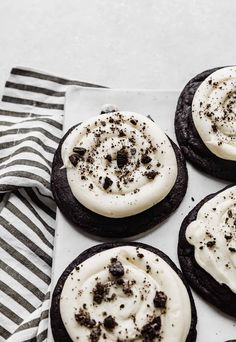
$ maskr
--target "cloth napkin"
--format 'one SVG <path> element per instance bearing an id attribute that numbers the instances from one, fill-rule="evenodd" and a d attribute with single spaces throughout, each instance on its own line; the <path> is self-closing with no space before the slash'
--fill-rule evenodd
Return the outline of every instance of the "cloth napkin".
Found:
<path id="1" fill-rule="evenodd" d="M 0 240 L 0 341 L 18 342 L 25 341 L 47 341 L 47 332 L 52 256 L 55 229 L 56 207 L 50 189 L 50 175 L 53 156 L 62 134 L 65 93 L 70 85 L 77 85 L 83 87 L 96 87 L 96 85 L 66 79 L 47 74 L 29 68 L 13 68 L 5 85 L 4 92 L 0 106 L 0 227 L 1 231 Z"/>

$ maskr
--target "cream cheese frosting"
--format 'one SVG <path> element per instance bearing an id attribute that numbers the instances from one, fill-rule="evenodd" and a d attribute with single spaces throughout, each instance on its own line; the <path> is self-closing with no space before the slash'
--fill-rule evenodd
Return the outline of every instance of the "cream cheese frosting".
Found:
<path id="1" fill-rule="evenodd" d="M 107 113 L 92 118 L 82 123 L 72 130 L 65 140 L 62 146 L 61 155 L 67 174 L 68 183 L 75 198 L 86 207 L 94 212 L 107 217 L 118 218 L 134 215 L 146 210 L 161 201 L 170 191 L 175 183 L 177 175 L 177 163 L 175 153 L 167 136 L 152 120 L 142 115 L 132 112 L 116 111 L 118 112 Z"/>
<path id="2" fill-rule="evenodd" d="M 191 322 L 191 306 L 187 290 L 177 274 L 163 259 L 146 249 L 132 246 L 121 246 L 98 253 L 87 259 L 73 270 L 65 281 L 60 300 L 60 311 L 63 323 L 72 341 L 91 341 L 91 334 L 98 337 L 97 341 L 127 341 L 143 341 L 147 334 L 153 333 L 156 335 L 149 341 L 181 342 L 185 341 L 189 331 Z"/>
<path id="3" fill-rule="evenodd" d="M 210 151 L 217 156 L 223 159 L 236 161 L 236 67 L 226 67 L 217 70 L 208 76 L 200 85 L 196 91 L 192 103 L 192 115 L 195 126 L 203 142 Z"/>
<path id="4" fill-rule="evenodd" d="M 213 277 L 217 281 L 221 284 L 225 284 L 236 294 L 236 186 L 233 186 L 218 194 L 202 206 L 198 212 L 196 220 L 190 223 L 186 230 L 186 238 L 189 243 L 194 246 L 194 255 L 197 263 Z"/>

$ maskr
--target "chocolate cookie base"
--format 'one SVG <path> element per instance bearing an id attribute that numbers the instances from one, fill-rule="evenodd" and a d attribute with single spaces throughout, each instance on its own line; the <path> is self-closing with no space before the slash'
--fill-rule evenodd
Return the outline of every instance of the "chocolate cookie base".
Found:
<path id="1" fill-rule="evenodd" d="M 167 262 L 170 267 L 175 271 L 183 282 L 187 290 L 190 299 L 192 315 L 191 319 L 191 323 L 188 335 L 185 342 L 192 342 L 196 341 L 197 332 L 196 330 L 197 318 L 197 314 L 193 298 L 190 290 L 187 284 L 180 271 L 172 261 L 169 257 L 159 250 L 151 246 L 141 243 L 137 243 L 133 242 L 129 243 L 118 243 L 106 243 L 95 246 L 90 248 L 86 250 L 77 257 L 66 269 L 62 274 L 58 281 L 53 293 L 52 298 L 50 314 L 51 322 L 51 327 L 53 335 L 55 342 L 63 341 L 64 342 L 72 342 L 72 341 L 67 332 L 62 321 L 60 311 L 60 298 L 63 287 L 66 280 L 69 275 L 76 266 L 83 262 L 90 257 L 105 250 L 121 246 L 133 246 L 143 248 L 154 253 Z"/>
<path id="2" fill-rule="evenodd" d="M 194 246 L 190 245 L 185 237 L 185 233 L 187 228 L 190 223 L 196 219 L 198 212 L 203 205 L 208 201 L 219 193 L 232 186 L 228 186 L 221 191 L 207 196 L 194 207 L 186 217 L 182 223 L 179 235 L 178 250 L 178 255 L 181 268 L 184 275 L 188 282 L 195 291 L 201 295 L 204 299 L 212 304 L 225 313 L 232 316 L 236 317 L 236 295 L 227 285 L 219 283 L 196 262 L 194 255 Z"/>
<path id="3" fill-rule="evenodd" d="M 175 117 L 175 129 L 176 135 L 180 148 L 187 159 L 197 168 L 215 177 L 216 177 L 234 182 L 236 181 L 236 161 L 225 160 L 214 155 L 206 146 L 199 135 L 195 127 L 192 116 L 192 103 L 195 92 L 202 82 L 211 74 L 221 68 L 220 67 L 205 71 L 196 76 L 187 83 L 180 96 L 178 102 Z"/>
<path id="4" fill-rule="evenodd" d="M 66 169 L 61 169 L 63 162 L 61 156 L 61 148 L 64 141 L 68 135 L 77 125 L 69 130 L 62 139 L 55 154 L 52 167 L 51 184 L 52 192 L 57 205 L 63 214 L 71 221 L 86 232 L 93 235 L 110 238 L 117 238 L 128 237 L 142 233 L 152 228 L 167 218 L 180 204 L 186 192 L 188 178 L 185 160 L 179 148 L 170 140 L 176 155 L 178 171 L 177 179 L 173 187 L 167 196 L 160 202 L 147 210 L 133 216 L 121 218 L 111 218 L 100 215 L 90 210 L 81 204 L 73 195 L 68 183 Z"/>

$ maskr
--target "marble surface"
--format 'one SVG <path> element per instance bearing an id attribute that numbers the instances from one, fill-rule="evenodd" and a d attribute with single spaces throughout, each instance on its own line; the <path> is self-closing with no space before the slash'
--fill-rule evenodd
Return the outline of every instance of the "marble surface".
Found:
<path id="1" fill-rule="evenodd" d="M 10 68 L 17 65 L 34 67 L 60 75 L 119 88 L 140 88 L 175 89 L 180 90 L 191 77 L 202 70 L 216 66 L 234 64 L 236 55 L 236 47 L 233 41 L 236 31 L 235 18 L 236 0 L 128 0 L 75 0 L 0 0 L 0 90 L 8 75 Z"/>

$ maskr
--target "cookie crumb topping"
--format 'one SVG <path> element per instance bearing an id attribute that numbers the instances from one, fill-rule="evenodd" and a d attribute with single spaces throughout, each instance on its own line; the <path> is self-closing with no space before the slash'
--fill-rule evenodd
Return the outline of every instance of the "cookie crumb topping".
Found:
<path id="1" fill-rule="evenodd" d="M 139 168 L 141 160 L 142 165 L 147 165 L 156 160 L 147 153 L 156 153 L 157 146 L 153 145 L 151 139 L 146 134 L 145 136 L 146 122 L 140 123 L 139 120 L 131 119 L 130 123 L 135 126 L 140 124 L 142 132 L 143 138 L 148 141 L 145 148 L 140 148 L 141 155 L 140 156 L 140 160 L 133 157 L 137 155 L 136 136 L 138 133 L 134 130 L 129 138 L 128 137 L 129 144 L 125 145 L 125 141 L 121 145 L 122 147 L 115 152 L 120 143 L 116 143 L 114 138 L 110 138 L 115 142 L 111 144 L 111 149 L 114 149 L 113 158 L 111 153 L 105 154 L 105 148 L 103 157 L 107 162 L 111 164 L 113 160 L 116 162 L 117 168 L 115 171 L 115 175 L 119 184 L 119 190 L 121 190 L 121 184 L 125 185 L 133 181 L 133 177 L 130 177 L 131 174 L 130 165 L 134 170 Z M 70 163 L 75 167 L 78 167 L 83 180 L 86 174 L 88 174 L 95 178 L 94 162 L 101 155 L 97 155 L 97 150 L 90 150 L 80 146 L 76 146 L 72 148 L 74 153 L 69 156 Z M 112 115 L 108 120 L 111 124 L 110 129 L 113 134 L 117 131 L 119 138 L 127 137 L 127 128 L 121 128 L 125 123 L 123 116 L 118 111 L 116 114 L 116 120 Z M 107 126 L 106 121 L 98 119 L 98 120 L 95 124 L 98 128 L 94 130 L 94 136 L 97 140 L 96 147 L 100 146 L 108 140 L 106 136 L 107 132 L 109 132 L 109 128 L 107 127 L 108 131 L 104 129 Z M 149 180 L 153 180 L 160 172 L 156 170 L 144 171 L 141 173 Z M 113 182 L 110 177 L 106 176 L 103 183 L 103 188 L 106 190 L 112 186 Z M 162 165 L 157 160 L 155 167 L 158 168 Z M 91 129 L 87 126 L 87 134 L 91 134 Z M 109 167 L 111 166 L 105 166 L 105 172 Z M 154 166 L 155 165 L 151 165 L 147 168 Z M 100 123 L 103 128 L 98 125 Z M 88 158 L 84 159 L 85 155 Z M 87 165 L 91 163 L 91 166 Z"/>
<path id="2" fill-rule="evenodd" d="M 181 280 L 170 266 L 159 255 L 140 247 L 125 245 L 99 252 L 79 264 L 70 274 L 63 287 L 60 305 L 61 316 L 66 329 L 73 340 L 90 341 L 129 342 L 133 341 L 154 342 L 165 340 L 167 326 L 173 327 L 172 333 L 180 337 L 186 338 L 185 334 L 189 329 L 191 321 L 191 312 L 190 305 L 186 305 L 188 294 Z M 179 310 L 180 316 L 172 314 Z"/>
<path id="3" fill-rule="evenodd" d="M 90 318 L 90 314 L 86 311 L 82 309 L 80 309 L 78 314 L 75 314 L 75 320 L 82 326 L 84 326 L 88 328 L 92 328 L 96 325 L 96 321 L 95 320 Z"/>
<path id="4" fill-rule="evenodd" d="M 143 342 L 150 342 L 155 341 L 155 340 L 159 335 L 161 327 L 161 318 L 159 317 L 155 317 L 153 320 L 148 323 L 144 325 L 141 331 L 141 334 L 143 338 Z"/>
<path id="5" fill-rule="evenodd" d="M 114 318 L 110 315 L 109 316 L 105 318 L 103 324 L 105 328 L 105 329 L 110 330 L 112 331 L 118 324 L 116 322 Z"/>
<path id="6" fill-rule="evenodd" d="M 103 183 L 103 187 L 106 191 L 113 183 L 113 182 L 109 177 L 105 177 L 104 184 Z"/>
<path id="7" fill-rule="evenodd" d="M 80 156 L 84 156 L 85 152 L 86 154 L 86 149 L 82 147 L 74 147 L 73 150 L 73 152 L 79 155 Z"/>
<path id="8" fill-rule="evenodd" d="M 61 154 L 63 162 L 67 175 L 68 183 L 75 198 L 88 209 L 103 216 L 120 218 L 134 215 L 146 210 L 156 204 L 167 195 L 174 185 L 177 175 L 177 163 L 175 153 L 170 141 L 162 130 L 145 116 L 135 113 L 117 111 L 104 114 L 86 121 L 77 126 L 69 134 L 62 145 Z"/>
<path id="9" fill-rule="evenodd" d="M 78 165 L 79 157 L 77 154 L 74 154 L 70 155 L 69 159 L 72 165 L 75 167 Z"/>
<path id="10" fill-rule="evenodd" d="M 152 160 L 152 158 L 146 154 L 143 154 L 141 158 L 141 163 L 146 164 L 150 163 Z"/>
<path id="11" fill-rule="evenodd" d="M 153 303 L 154 301 L 154 306 L 157 308 L 166 308 L 167 297 L 165 293 L 162 291 L 157 291 L 154 298 Z"/>
<path id="12" fill-rule="evenodd" d="M 109 270 L 110 273 L 115 277 L 122 277 L 124 274 L 124 268 L 121 262 L 119 261 L 115 258 L 114 258 L 112 259 L 111 260 L 111 265 L 108 266 Z"/>
<path id="13" fill-rule="evenodd" d="M 101 332 L 101 329 L 99 325 L 98 327 L 97 327 L 91 331 L 90 335 L 89 337 L 91 342 L 98 342 L 100 338 L 102 330 Z"/>
<path id="14" fill-rule="evenodd" d="M 108 288 L 107 286 L 102 284 L 103 283 L 98 282 L 93 290 L 93 301 L 97 303 L 97 304 L 101 304 L 104 298 L 108 293 Z"/>
<path id="15" fill-rule="evenodd" d="M 117 165 L 119 169 L 123 168 L 126 164 L 127 166 L 128 160 L 128 152 L 127 152 L 125 147 L 126 146 L 122 147 L 122 149 L 117 152 L 117 156 L 116 161 L 117 159 Z"/>
<path id="16" fill-rule="evenodd" d="M 151 180 L 155 179 L 155 177 L 160 173 L 157 171 L 151 170 L 153 171 L 145 172 L 145 176 L 149 179 Z"/>

